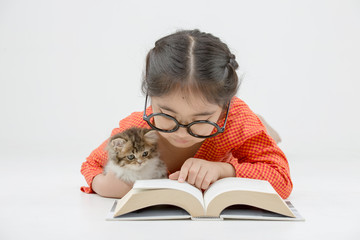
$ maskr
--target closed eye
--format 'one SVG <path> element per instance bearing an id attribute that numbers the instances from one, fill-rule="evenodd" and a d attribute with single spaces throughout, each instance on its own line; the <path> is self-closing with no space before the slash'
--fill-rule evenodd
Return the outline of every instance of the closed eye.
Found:
<path id="1" fill-rule="evenodd" d="M 206 111 L 198 113 L 192 115 L 193 117 L 208 116 L 212 115 L 217 111 L 215 110 L 216 111 L 209 110 L 211 111 Z M 177 112 L 174 110 L 173 110 L 170 108 L 166 106 L 159 106 L 161 113 L 162 111 L 162 109 L 170 112 L 175 114 L 176 116 Z"/>
<path id="2" fill-rule="evenodd" d="M 191 123 L 193 121 L 198 121 L 207 120 L 207 121 L 214 116 L 211 116 L 215 113 L 201 113 L 199 114 L 195 114 L 194 117 L 202 117 L 198 119 L 192 119 Z M 160 112 L 170 116 L 176 119 L 178 119 L 172 114 L 167 113 L 160 109 Z"/>

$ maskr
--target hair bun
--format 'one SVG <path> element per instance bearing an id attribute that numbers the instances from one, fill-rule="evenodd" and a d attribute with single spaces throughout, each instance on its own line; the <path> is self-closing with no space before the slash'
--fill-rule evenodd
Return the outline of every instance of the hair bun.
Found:
<path id="1" fill-rule="evenodd" d="M 229 63 L 234 69 L 235 70 L 238 68 L 238 64 L 236 60 L 235 61 L 236 56 L 233 54 L 231 54 L 230 53 L 229 58 L 230 56 Z"/>

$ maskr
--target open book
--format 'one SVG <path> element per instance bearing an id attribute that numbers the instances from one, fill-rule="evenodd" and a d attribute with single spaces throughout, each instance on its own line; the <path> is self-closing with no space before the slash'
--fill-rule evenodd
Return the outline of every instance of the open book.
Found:
<path id="1" fill-rule="evenodd" d="M 163 179 L 137 180 L 134 184 L 133 187 L 123 198 L 116 200 L 106 220 L 141 220 L 164 219 L 191 219 L 195 220 L 224 219 L 251 219 L 274 220 L 304 220 L 298 213 L 289 201 L 285 201 L 278 195 L 269 182 L 263 180 L 259 180 L 243 178 L 230 177 L 221 179 L 215 182 L 204 192 L 186 182 L 180 184 L 177 180 Z"/>

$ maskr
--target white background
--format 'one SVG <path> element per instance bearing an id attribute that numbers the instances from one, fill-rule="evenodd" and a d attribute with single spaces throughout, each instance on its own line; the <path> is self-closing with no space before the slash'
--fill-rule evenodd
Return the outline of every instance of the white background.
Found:
<path id="1" fill-rule="evenodd" d="M 240 66 L 238 74 L 245 73 L 245 77 L 237 95 L 245 101 L 254 112 L 262 115 L 280 134 L 283 140 L 280 146 L 287 153 L 335 151 L 359 152 L 360 117 L 359 108 L 360 98 L 358 94 L 360 83 L 360 1 L 173 1 L 60 1 L 0 1 L 0 67 L 1 93 L 0 144 L 2 153 L 12 153 L 41 154 L 45 152 L 75 154 L 84 158 L 107 138 L 113 128 L 118 126 L 119 120 L 134 111 L 142 111 L 144 98 L 140 91 L 140 86 L 146 53 L 153 47 L 156 40 L 179 29 L 197 29 L 217 35 L 227 44 L 236 56 Z"/>
<path id="2" fill-rule="evenodd" d="M 109 235 L 111 226 L 116 230 L 119 225 L 105 224 L 104 217 L 112 203 L 96 196 L 80 193 L 79 186 L 86 184 L 80 173 L 80 167 L 85 158 L 108 137 L 120 120 L 135 111 L 142 111 L 144 98 L 139 89 L 146 56 L 156 40 L 177 30 L 198 28 L 221 38 L 236 56 L 240 67 L 238 73 L 246 75 L 237 95 L 247 103 L 254 112 L 263 115 L 268 123 L 280 133 L 283 141 L 279 145 L 288 157 L 294 184 L 292 198 L 308 222 L 285 226 L 288 232 L 283 232 L 283 240 L 290 236 L 323 236 L 324 231 L 337 240 L 345 232 L 350 236 L 360 236 L 354 225 L 360 210 L 353 212 L 360 197 L 359 188 L 353 184 L 359 180 L 360 140 L 359 84 L 360 76 L 360 1 L 209 1 L 184 0 L 180 1 L 92 1 L 88 0 L 38 1 L 0 0 L 0 175 L 2 187 L 0 198 L 2 210 L 0 235 L 22 239 L 38 227 L 67 236 L 64 230 L 73 227 L 79 236 L 86 236 L 85 229 L 95 229 L 98 224 L 105 226 Z M 260 224 L 267 229 L 266 234 L 284 229 L 283 225 L 263 223 L 246 223 L 252 226 L 247 234 L 247 227 L 240 230 L 251 237 Z M 38 220 L 24 218 L 21 223 L 15 219 L 27 212 Z M 30 205 L 17 212 L 24 196 L 28 196 L 26 203 Z M 138 225 L 128 225 L 129 237 Z M 209 230 L 208 225 L 201 225 L 203 233 Z M 94 236 L 103 236 L 104 232 L 97 232 Z M 103 208 L 92 208 L 99 203 Z M 221 236 L 220 231 L 211 236 Z M 345 212 L 340 206 L 348 207 Z"/>

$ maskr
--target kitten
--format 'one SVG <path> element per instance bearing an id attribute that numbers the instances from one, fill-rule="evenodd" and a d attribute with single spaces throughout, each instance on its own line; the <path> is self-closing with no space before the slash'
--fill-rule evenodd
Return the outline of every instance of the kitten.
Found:
<path id="1" fill-rule="evenodd" d="M 108 161 L 104 169 L 105 174 L 110 171 L 115 173 L 118 178 L 128 183 L 132 183 L 139 179 L 167 178 L 167 169 L 166 165 L 159 157 L 159 153 L 157 150 L 157 142 L 158 136 L 155 131 L 143 128 L 137 128 L 133 127 L 111 137 L 106 148 L 108 152 Z"/>

